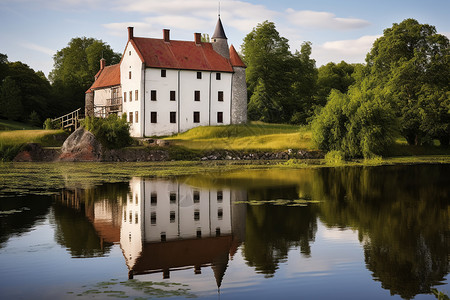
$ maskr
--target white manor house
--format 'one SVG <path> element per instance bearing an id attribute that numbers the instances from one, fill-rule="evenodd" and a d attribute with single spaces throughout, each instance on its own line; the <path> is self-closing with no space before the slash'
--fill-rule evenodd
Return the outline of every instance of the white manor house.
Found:
<path id="1" fill-rule="evenodd" d="M 194 41 L 179 41 L 170 39 L 170 30 L 163 29 L 163 39 L 135 37 L 133 33 L 133 27 L 128 27 L 128 40 L 120 64 L 106 66 L 103 58 L 100 63 L 100 69 L 95 77 L 95 81 L 86 93 L 86 116 L 105 117 L 112 113 L 125 114 L 131 126 L 131 135 L 137 137 L 169 135 L 186 131 L 197 126 L 240 124 L 247 122 L 247 90 L 245 78 L 245 66 L 232 44 L 229 48 L 227 39 L 219 16 L 215 30 L 210 42 L 202 42 L 200 33 L 194 33 Z"/>

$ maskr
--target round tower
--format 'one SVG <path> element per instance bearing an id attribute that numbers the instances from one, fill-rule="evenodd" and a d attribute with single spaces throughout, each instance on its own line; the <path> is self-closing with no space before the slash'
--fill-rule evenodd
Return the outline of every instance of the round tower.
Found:
<path id="1" fill-rule="evenodd" d="M 215 29 L 214 33 L 211 39 L 211 42 L 214 50 L 225 58 L 230 59 L 230 54 L 228 46 L 227 38 L 225 33 L 223 27 L 220 17 L 220 13 L 218 19 Z"/>

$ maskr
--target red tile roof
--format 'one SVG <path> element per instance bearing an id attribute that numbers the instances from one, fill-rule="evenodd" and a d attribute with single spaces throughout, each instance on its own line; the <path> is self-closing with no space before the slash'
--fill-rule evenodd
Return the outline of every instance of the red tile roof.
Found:
<path id="1" fill-rule="evenodd" d="M 98 72 L 95 77 L 97 78 L 87 92 L 88 93 L 92 92 L 92 90 L 109 87 L 113 86 L 120 85 L 120 67 L 119 63 L 114 65 L 108 66 Z"/>
<path id="2" fill-rule="evenodd" d="M 201 43 L 197 45 L 196 42 L 171 40 L 168 44 L 163 39 L 145 38 L 134 37 L 131 41 L 136 47 L 141 58 L 145 63 L 146 67 L 189 70 L 209 71 L 234 72 L 229 60 L 223 57 L 212 49 L 212 43 Z"/>
<path id="3" fill-rule="evenodd" d="M 246 68 L 246 66 L 235 49 L 233 45 L 231 45 L 230 48 L 230 61 L 233 67 L 242 67 Z"/>

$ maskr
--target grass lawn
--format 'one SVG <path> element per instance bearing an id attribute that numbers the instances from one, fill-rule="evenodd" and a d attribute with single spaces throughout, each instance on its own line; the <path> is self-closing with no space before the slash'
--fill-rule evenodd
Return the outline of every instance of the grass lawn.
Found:
<path id="1" fill-rule="evenodd" d="M 311 138 L 311 132 L 303 127 L 293 125 L 279 124 L 268 124 L 260 122 L 251 122 L 250 124 L 240 125 L 212 126 L 197 127 L 180 134 L 165 138 L 171 140 L 172 144 L 190 149 L 201 150 L 217 149 L 236 150 L 275 150 L 298 149 L 313 149 Z"/>
<path id="2" fill-rule="evenodd" d="M 0 119 L 0 131 L 7 130 L 27 130 L 40 129 L 42 128 L 35 127 L 28 124 L 23 123 L 14 121 Z"/>
<path id="3" fill-rule="evenodd" d="M 63 139 L 57 137 L 62 135 L 67 137 L 67 133 L 62 130 L 12 130 L 10 131 L 0 131 L 0 145 L 19 145 L 27 143 L 40 143 L 42 146 L 51 147 L 61 146 Z"/>

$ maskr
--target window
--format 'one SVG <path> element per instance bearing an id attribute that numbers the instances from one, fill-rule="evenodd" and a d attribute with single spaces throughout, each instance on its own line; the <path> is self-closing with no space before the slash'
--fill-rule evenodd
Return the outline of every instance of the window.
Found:
<path id="1" fill-rule="evenodd" d="M 129 56 L 131 56 L 131 51 L 129 51 Z"/>
<path id="2" fill-rule="evenodd" d="M 223 201 L 223 191 L 217 191 L 217 202 L 220 203 Z"/>
<path id="3" fill-rule="evenodd" d="M 133 123 L 133 112 L 129 112 L 129 123 Z"/>
<path id="4" fill-rule="evenodd" d="M 129 91 L 129 101 L 132 102 L 132 91 Z"/>
<path id="5" fill-rule="evenodd" d="M 130 70 L 129 73 L 129 79 L 131 79 L 132 75 L 131 76 L 132 72 Z"/>
<path id="6" fill-rule="evenodd" d="M 193 194 L 193 202 L 195 203 L 199 203 L 200 201 L 200 196 L 199 191 L 194 191 Z"/>
<path id="7" fill-rule="evenodd" d="M 222 220 L 223 218 L 223 209 L 221 208 L 219 208 L 217 213 L 218 219 L 218 220 Z"/>
<path id="8" fill-rule="evenodd" d="M 175 101 L 176 99 L 176 91 L 170 91 L 170 101 Z"/>
<path id="9" fill-rule="evenodd" d="M 194 221 L 199 221 L 200 219 L 200 211 L 196 210 L 195 212 L 194 210 Z"/>
<path id="10" fill-rule="evenodd" d="M 176 112 L 170 112 L 170 123 L 176 123 Z"/>
<path id="11" fill-rule="evenodd" d="M 129 222 L 131 225 L 132 221 L 132 211 L 130 211 L 129 214 Z"/>
<path id="12" fill-rule="evenodd" d="M 194 100 L 196 101 L 200 101 L 200 91 L 194 91 Z"/>
<path id="13" fill-rule="evenodd" d="M 152 212 L 151 215 L 151 225 L 156 225 L 156 212 Z"/>
<path id="14" fill-rule="evenodd" d="M 197 72 L 197 79 L 202 79 L 202 72 Z"/>
<path id="15" fill-rule="evenodd" d="M 176 216 L 175 211 L 170 211 L 170 223 L 174 223 L 175 221 Z"/>
<path id="16" fill-rule="evenodd" d="M 151 193 L 150 202 L 152 206 L 158 205 L 157 204 L 157 193 L 153 193 L 155 192 Z"/>
<path id="17" fill-rule="evenodd" d="M 216 80 L 221 80 L 221 73 L 216 73 Z"/>
<path id="18" fill-rule="evenodd" d="M 194 112 L 193 115 L 193 122 L 196 123 L 200 123 L 200 112 Z"/>
<path id="19" fill-rule="evenodd" d="M 175 192 L 171 192 L 170 195 L 170 202 L 171 204 L 175 204 L 176 202 L 177 197 Z"/>
<path id="20" fill-rule="evenodd" d="M 151 123 L 157 123 L 157 112 L 151 112 L 150 115 Z"/>
<path id="21" fill-rule="evenodd" d="M 135 122 L 138 123 L 138 111 L 135 111 Z"/>
<path id="22" fill-rule="evenodd" d="M 166 240 L 166 235 L 163 231 L 160 236 L 161 242 L 165 242 Z M 163 279 L 165 279 L 169 278 L 169 276 L 165 274 L 164 275 Z"/>
<path id="23" fill-rule="evenodd" d="M 135 213 L 135 224 L 138 224 L 138 215 L 139 214 Z"/>
<path id="24" fill-rule="evenodd" d="M 123 96 L 124 102 L 126 102 L 126 94 L 127 96 L 126 92 L 122 93 L 125 95 Z"/>
<path id="25" fill-rule="evenodd" d="M 223 123 L 223 112 L 217 112 L 217 123 Z"/>
<path id="26" fill-rule="evenodd" d="M 216 236 L 220 236 L 221 235 L 221 231 L 219 227 L 217 227 L 216 230 Z"/>
<path id="27" fill-rule="evenodd" d="M 201 238 L 202 234 L 201 233 L 201 229 L 197 229 L 196 234 L 197 238 Z"/>
<path id="28" fill-rule="evenodd" d="M 136 193 L 135 198 L 135 202 L 137 206 L 138 203 L 138 196 Z"/>
<path id="29" fill-rule="evenodd" d="M 223 91 L 218 91 L 218 101 L 223 102 L 224 97 L 223 96 Z"/>
<path id="30" fill-rule="evenodd" d="M 156 101 L 157 99 L 157 91 L 155 90 L 151 90 L 151 101 Z"/>
<path id="31" fill-rule="evenodd" d="M 166 70 L 161 70 L 161 77 L 166 77 Z"/>
<path id="32" fill-rule="evenodd" d="M 135 101 L 138 101 L 138 90 L 135 90 Z"/>

